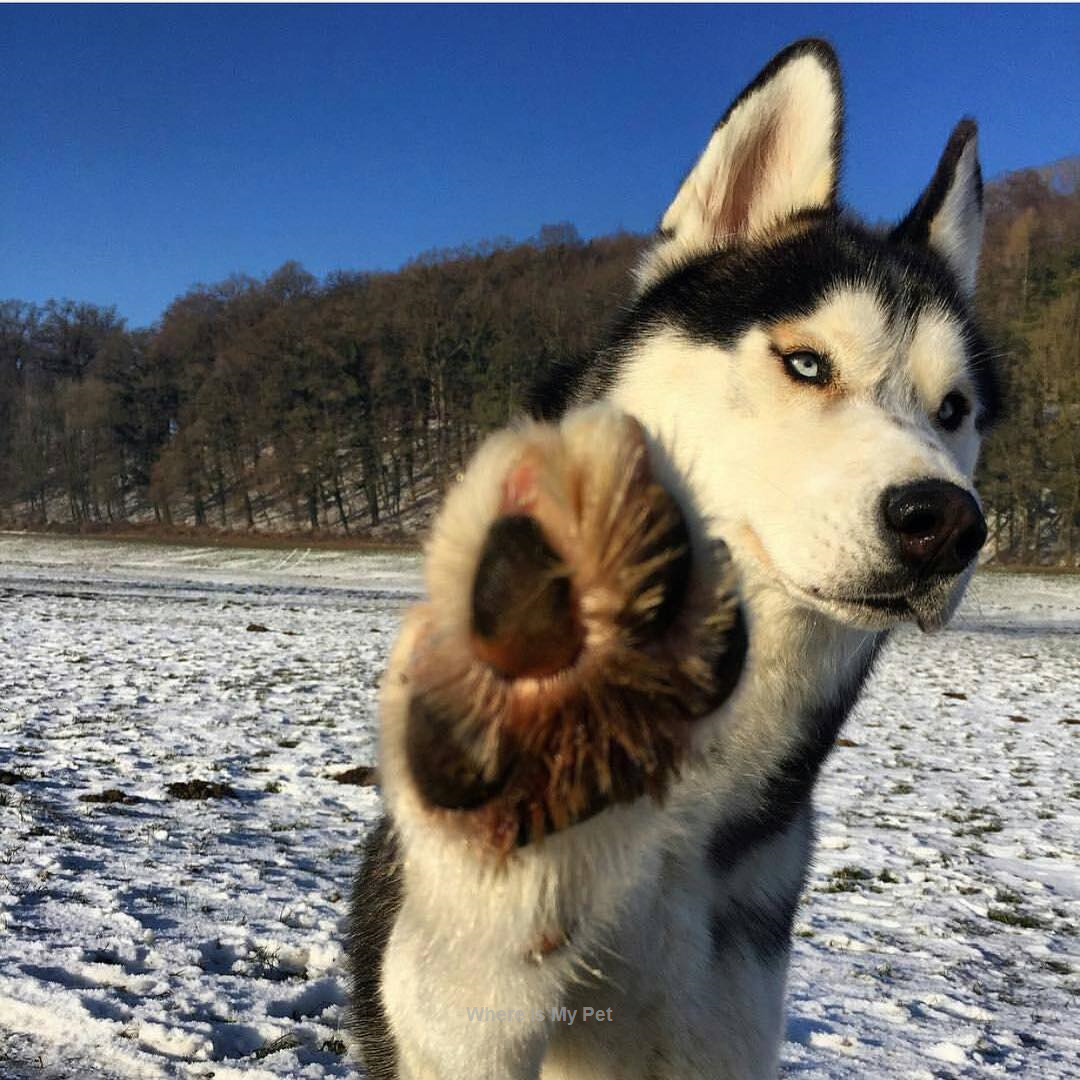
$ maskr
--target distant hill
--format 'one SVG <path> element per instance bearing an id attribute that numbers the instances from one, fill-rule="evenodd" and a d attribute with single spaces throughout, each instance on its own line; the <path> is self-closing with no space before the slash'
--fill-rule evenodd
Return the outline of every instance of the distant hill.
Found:
<path id="1" fill-rule="evenodd" d="M 524 244 L 501 242 L 427 254 L 395 273 L 339 273 L 322 282 L 291 262 L 261 280 L 241 275 L 178 296 L 151 330 L 129 330 L 112 310 L 63 300 L 36 306 L 12 300 L 0 303 L 0 521 L 14 526 L 228 530 L 407 538 L 424 529 L 444 490 L 482 436 L 519 413 L 528 387 L 540 374 L 595 347 L 627 294 L 627 277 L 647 238 L 627 233 L 583 242 L 571 224 L 559 222 Z M 1077 361 L 1080 296 L 1080 157 L 999 176 L 986 186 L 987 228 L 978 298 L 980 311 L 1002 349 L 1010 415 L 989 444 L 982 469 L 982 485 L 992 525 L 992 552 L 1002 562 L 1077 564 L 1080 522 L 1080 365 Z"/>
<path id="2" fill-rule="evenodd" d="M 986 186 L 987 225 L 978 294 L 978 308 L 999 348 L 1007 392 L 1008 414 L 989 442 L 981 468 L 980 489 L 991 511 L 992 543 L 1000 561 L 1078 565 L 1080 538 L 1080 187 L 1080 157 L 1071 156 L 1042 167 L 1010 173 Z"/>

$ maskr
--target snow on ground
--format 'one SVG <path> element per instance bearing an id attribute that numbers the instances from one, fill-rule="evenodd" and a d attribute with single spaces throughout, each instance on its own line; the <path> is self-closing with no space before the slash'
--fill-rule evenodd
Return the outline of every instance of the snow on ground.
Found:
<path id="1" fill-rule="evenodd" d="M 344 1052 L 341 935 L 356 845 L 379 811 L 374 789 L 338 783 L 333 774 L 373 759 L 374 694 L 399 613 L 419 588 L 419 562 L 412 556 L 173 547 L 0 536 L 0 1078 L 341 1077 L 357 1075 Z M 982 575 L 952 628 L 937 638 L 899 633 L 828 766 L 819 797 L 821 851 L 797 926 L 783 1075 L 796 1078 L 1073 1077 L 1080 1074 L 1080 940 L 1078 932 L 1080 805 L 1080 578 Z M 232 796 L 182 800 L 167 786 L 198 780 L 230 785 Z"/>

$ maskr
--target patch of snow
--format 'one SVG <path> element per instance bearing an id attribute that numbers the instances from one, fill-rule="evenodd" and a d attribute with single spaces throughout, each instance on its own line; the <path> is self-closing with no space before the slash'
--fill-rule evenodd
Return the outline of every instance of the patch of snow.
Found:
<path id="1" fill-rule="evenodd" d="M 962 1048 L 953 1043 L 942 1042 L 935 1044 L 928 1048 L 928 1054 L 936 1059 L 953 1064 L 963 1065 L 968 1057 Z"/>
<path id="2" fill-rule="evenodd" d="M 0 767 L 18 778 L 0 786 L 0 1078 L 58 1080 L 342 1078 L 362 1075 L 344 1052 L 343 924 L 358 845 L 381 811 L 376 790 L 337 783 L 333 774 L 374 760 L 376 687 L 402 610 L 420 591 L 419 557 L 352 552 L 244 550 L 0 536 Z M 1078 1057 L 1080 764 L 1079 692 L 1080 578 L 980 575 L 952 628 L 930 639 L 908 630 L 896 634 L 823 775 L 818 800 L 821 845 L 797 922 L 782 1075 L 806 1080 L 1010 1076 L 1058 1080 L 1075 1077 Z M 229 786 L 232 796 L 181 800 L 168 786 L 196 779 Z"/>

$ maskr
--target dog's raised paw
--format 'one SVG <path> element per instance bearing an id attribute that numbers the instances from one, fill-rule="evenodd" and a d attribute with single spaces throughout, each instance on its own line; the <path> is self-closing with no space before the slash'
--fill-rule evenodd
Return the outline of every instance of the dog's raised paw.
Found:
<path id="1" fill-rule="evenodd" d="M 723 544 L 708 540 L 688 494 L 662 451 L 635 420 L 606 406 L 572 412 L 559 427 L 530 423 L 499 433 L 486 443 L 447 502 L 433 530 L 426 566 L 429 601 L 413 612 L 405 656 L 398 657 L 396 693 L 384 705 L 383 723 L 395 726 L 411 782 L 422 801 L 502 854 L 588 818 L 612 803 L 662 796 L 693 748 L 700 719 L 717 711 L 736 685 L 747 645 Z"/>

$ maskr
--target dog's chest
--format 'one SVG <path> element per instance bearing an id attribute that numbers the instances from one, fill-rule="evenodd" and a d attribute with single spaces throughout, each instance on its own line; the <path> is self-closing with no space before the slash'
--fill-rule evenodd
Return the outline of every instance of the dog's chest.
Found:
<path id="1" fill-rule="evenodd" d="M 718 867 L 710 852 L 711 829 L 703 816 L 693 815 L 662 860 L 658 874 L 640 883 L 619 921 L 587 957 L 588 969 L 566 998 L 564 1012 L 554 1023 L 540 1080 L 680 1080 L 766 1077 L 775 1073 L 770 1048 L 777 1043 L 782 1022 L 780 1006 L 787 969 L 790 916 L 802 885 L 809 852 L 809 806 L 783 832 L 775 834 L 731 868 Z"/>

